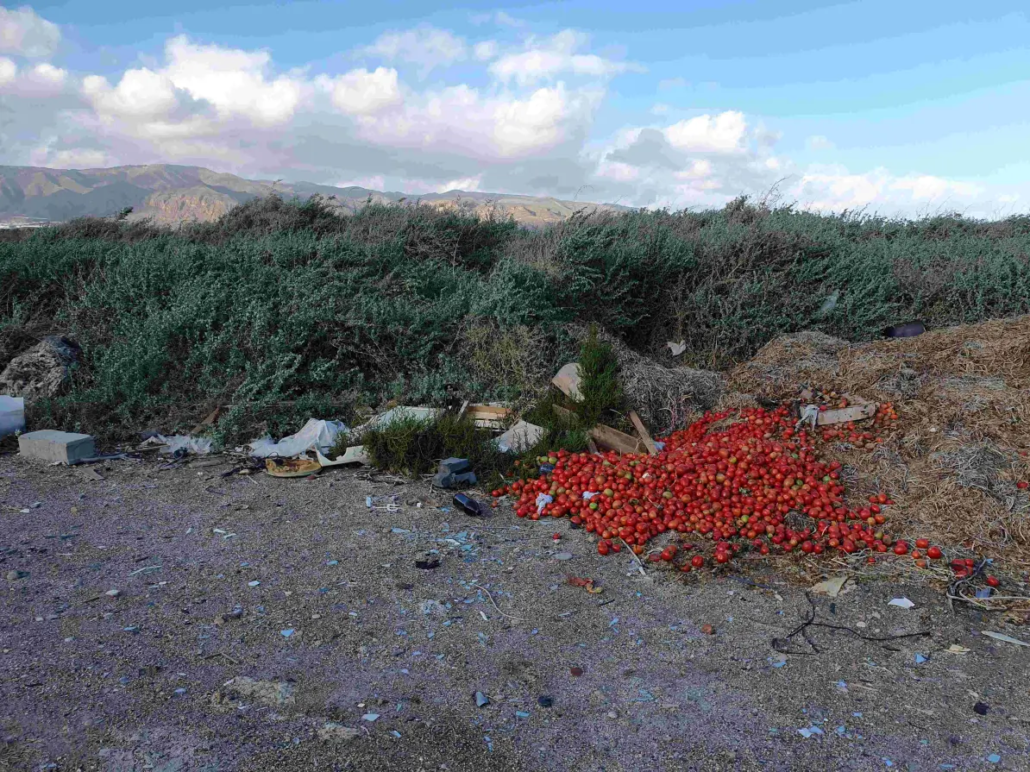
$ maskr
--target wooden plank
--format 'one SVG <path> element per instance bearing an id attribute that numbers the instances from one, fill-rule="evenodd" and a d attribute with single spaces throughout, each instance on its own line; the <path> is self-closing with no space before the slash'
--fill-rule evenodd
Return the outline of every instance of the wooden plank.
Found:
<path id="1" fill-rule="evenodd" d="M 624 433 L 613 428 L 600 424 L 589 431 L 590 435 L 600 448 L 606 448 L 625 454 L 642 454 L 647 453 L 647 448 L 640 439 Z"/>
<path id="2" fill-rule="evenodd" d="M 818 414 L 817 425 L 830 425 L 864 420 L 875 416 L 879 405 L 875 403 L 865 403 L 842 408 L 822 411 Z"/>
<path id="3" fill-rule="evenodd" d="M 655 456 L 659 453 L 658 449 L 642 421 L 636 412 L 631 410 L 629 413 L 629 417 L 633 425 L 640 436 L 650 455 Z"/>
<path id="4" fill-rule="evenodd" d="M 190 433 L 194 435 L 199 433 L 205 428 L 213 425 L 217 419 L 221 411 L 221 406 L 217 406 L 211 413 L 192 429 Z"/>
<path id="5" fill-rule="evenodd" d="M 462 405 L 459 411 L 457 416 L 458 420 L 461 420 L 469 406 L 469 400 L 465 400 Z"/>
<path id="6" fill-rule="evenodd" d="M 485 405 L 470 405 L 466 404 L 468 414 L 474 418 L 487 419 L 500 419 L 508 417 L 512 412 L 511 408 L 501 406 Z"/>
<path id="7" fill-rule="evenodd" d="M 588 449 L 591 454 L 598 454 L 599 450 L 597 446 L 592 437 L 589 437 L 587 441 Z"/>

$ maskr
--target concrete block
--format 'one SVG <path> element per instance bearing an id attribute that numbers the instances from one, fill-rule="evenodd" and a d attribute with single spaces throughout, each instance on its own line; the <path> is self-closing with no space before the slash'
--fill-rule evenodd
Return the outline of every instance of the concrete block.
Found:
<path id="1" fill-rule="evenodd" d="M 77 461 L 96 456 L 94 439 L 89 435 L 49 430 L 42 430 L 19 435 L 19 451 L 21 455 L 31 459 L 53 463 L 69 464 Z"/>

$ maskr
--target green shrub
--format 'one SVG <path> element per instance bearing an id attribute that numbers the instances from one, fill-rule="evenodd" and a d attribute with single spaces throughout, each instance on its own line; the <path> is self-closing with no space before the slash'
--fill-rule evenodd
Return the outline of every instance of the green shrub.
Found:
<path id="1" fill-rule="evenodd" d="M 83 346 L 83 361 L 68 392 L 38 408 L 52 423 L 118 440 L 147 427 L 170 431 L 191 427 L 216 404 L 232 404 L 217 428 L 227 441 L 247 441 L 260 432 L 292 433 L 311 415 L 340 416 L 340 403 L 379 404 L 388 399 L 446 405 L 465 399 L 525 399 L 538 395 L 558 366 L 577 356 L 564 330 L 569 322 L 597 324 L 638 351 L 662 359 L 668 340 L 686 340 L 685 363 L 720 370 L 746 358 L 779 334 L 811 328 L 852 340 L 872 340 L 889 324 L 920 317 L 932 328 L 1030 312 L 1030 216 L 987 222 L 952 216 L 910 221 L 850 215 L 828 216 L 736 202 L 719 212 L 649 212 L 580 216 L 541 231 L 524 231 L 508 220 L 481 220 L 466 212 L 371 204 L 346 217 L 329 200 L 286 201 L 275 196 L 247 202 L 214 223 L 188 225 L 174 231 L 145 222 L 86 219 L 0 238 L 0 350 L 6 360 L 46 334 L 65 333 Z M 823 301 L 837 293 L 836 308 L 822 315 Z"/>
<path id="2" fill-rule="evenodd" d="M 575 410 L 581 419 L 582 425 L 588 429 L 604 422 L 613 423 L 608 418 L 610 413 L 619 411 L 623 406 L 624 396 L 618 373 L 618 361 L 613 347 L 608 343 L 598 339 L 596 326 L 592 326 L 582 346 L 579 359 L 580 390 L 581 398 L 575 405 Z"/>

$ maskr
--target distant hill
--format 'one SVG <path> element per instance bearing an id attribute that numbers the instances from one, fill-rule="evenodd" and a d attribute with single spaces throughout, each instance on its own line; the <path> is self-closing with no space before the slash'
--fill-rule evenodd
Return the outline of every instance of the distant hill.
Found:
<path id="1" fill-rule="evenodd" d="M 576 211 L 623 210 L 627 207 L 526 196 L 456 191 L 418 196 L 371 190 L 357 186 L 341 188 L 304 182 L 287 183 L 252 180 L 199 167 L 157 164 L 93 169 L 73 170 L 27 167 L 0 166 L 0 223 L 22 223 L 28 220 L 64 221 L 83 216 L 113 216 L 127 207 L 134 208 L 130 220 L 151 217 L 158 223 L 173 225 L 192 220 L 207 221 L 216 219 L 238 204 L 277 191 L 287 198 L 296 197 L 305 200 L 316 194 L 335 197 L 337 206 L 348 212 L 356 212 L 369 201 L 414 203 L 418 201 L 440 207 L 460 207 L 481 215 L 492 213 L 512 216 L 519 222 L 529 226 L 540 226 L 566 219 Z"/>

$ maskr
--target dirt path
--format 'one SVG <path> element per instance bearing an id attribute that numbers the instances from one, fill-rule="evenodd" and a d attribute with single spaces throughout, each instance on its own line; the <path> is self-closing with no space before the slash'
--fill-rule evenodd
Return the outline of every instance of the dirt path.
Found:
<path id="1" fill-rule="evenodd" d="M 423 486 L 373 482 L 343 470 L 305 481 L 219 475 L 228 465 L 160 470 L 158 462 L 115 462 L 96 479 L 83 470 L 33 466 L 9 455 L 0 458 L 0 651 L 0 769 L 207 770 L 721 770 L 1030 769 L 1030 651 L 979 635 L 999 623 L 970 610 L 951 614 L 938 594 L 922 587 L 872 583 L 815 603 L 817 619 L 874 637 L 928 631 L 928 635 L 877 643 L 824 627 L 811 627 L 781 656 L 771 646 L 812 612 L 806 595 L 772 573 L 689 578 L 654 569 L 641 578 L 628 554 L 602 559 L 570 524 L 520 522 L 504 507 L 486 520 L 471 519 Z M 398 495 L 399 511 L 368 510 L 366 495 Z M 569 574 L 593 578 L 605 588 L 597 596 L 565 583 Z M 439 568 L 415 569 L 418 552 L 440 550 Z M 917 603 L 910 611 L 886 605 L 900 595 Z M 946 651 L 954 643 L 970 650 L 963 654 Z M 477 690 L 490 700 L 477 708 Z"/>

